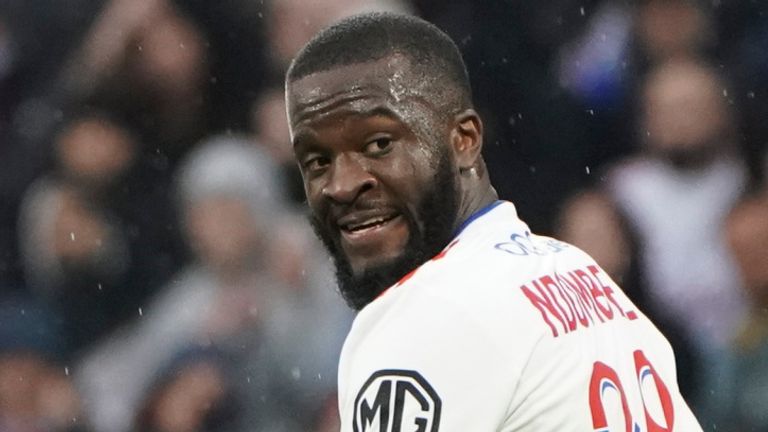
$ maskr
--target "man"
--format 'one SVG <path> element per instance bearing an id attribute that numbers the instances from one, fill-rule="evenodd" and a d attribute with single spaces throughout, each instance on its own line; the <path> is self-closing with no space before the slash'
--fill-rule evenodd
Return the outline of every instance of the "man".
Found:
<path id="1" fill-rule="evenodd" d="M 389 14 L 370 14 L 349 18 L 321 32 L 294 58 L 286 78 L 289 124 L 316 231 L 335 259 L 341 292 L 358 313 L 342 352 L 339 373 L 339 401 L 343 431 L 462 431 L 700 431 L 677 387 L 673 354 L 666 340 L 599 267 L 582 251 L 556 240 L 532 234 L 509 202 L 498 201 L 481 156 L 482 122 L 472 107 L 469 82 L 459 51 L 447 36 L 421 19 Z"/>

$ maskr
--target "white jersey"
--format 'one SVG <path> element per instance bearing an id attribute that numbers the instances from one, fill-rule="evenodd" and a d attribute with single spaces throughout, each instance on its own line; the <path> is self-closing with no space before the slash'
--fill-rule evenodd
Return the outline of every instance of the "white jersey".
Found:
<path id="1" fill-rule="evenodd" d="M 623 432 L 702 431 L 678 390 L 673 352 L 665 338 L 588 255 L 574 247 L 551 238 L 534 235 L 518 217 L 513 204 L 499 200 L 472 216 L 445 250 L 394 285 L 359 313 L 343 347 L 339 372 L 339 402 L 343 432 L 370 432 L 619 431 Z"/>

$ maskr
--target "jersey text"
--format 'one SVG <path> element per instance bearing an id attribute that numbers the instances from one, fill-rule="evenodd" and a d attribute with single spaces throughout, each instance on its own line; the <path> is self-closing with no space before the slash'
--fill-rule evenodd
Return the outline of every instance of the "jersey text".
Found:
<path id="1" fill-rule="evenodd" d="M 596 265 L 590 265 L 585 268 L 566 272 L 565 274 L 555 273 L 543 276 L 521 286 L 521 290 L 531 303 L 540 313 L 543 320 L 550 328 L 554 337 L 558 337 L 560 334 L 559 327 L 565 335 L 580 328 L 586 328 L 596 324 L 612 320 L 618 316 L 626 319 L 633 320 L 637 318 L 636 312 L 632 310 L 625 311 L 617 299 L 613 288 L 601 280 L 601 270 Z"/>

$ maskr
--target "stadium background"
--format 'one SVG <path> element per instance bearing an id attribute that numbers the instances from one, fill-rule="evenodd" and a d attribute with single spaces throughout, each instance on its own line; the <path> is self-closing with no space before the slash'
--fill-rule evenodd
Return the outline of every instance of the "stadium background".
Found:
<path id="1" fill-rule="evenodd" d="M 768 137 L 768 3 L 756 0 L 551 0 L 546 2 L 446 0 L 64 0 L 2 0 L 0 8 L 0 431 L 334 431 L 335 361 L 352 316 L 333 292 L 332 269 L 304 221 L 303 192 L 291 155 L 284 115 L 281 76 L 295 51 L 320 28 L 341 17 L 362 11 L 385 10 L 417 14 L 443 28 L 460 45 L 469 69 L 477 106 L 486 123 L 485 156 L 501 198 L 511 200 L 534 230 L 562 237 L 588 250 L 661 327 L 677 351 L 680 385 L 707 430 L 742 431 L 768 429 L 768 192 L 763 183 Z"/>

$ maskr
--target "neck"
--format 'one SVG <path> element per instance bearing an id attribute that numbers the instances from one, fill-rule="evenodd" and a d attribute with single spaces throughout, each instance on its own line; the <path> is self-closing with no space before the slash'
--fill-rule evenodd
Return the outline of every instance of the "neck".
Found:
<path id="1" fill-rule="evenodd" d="M 478 174 L 474 174 L 477 178 L 469 179 L 470 187 L 464 189 L 460 206 L 455 225 L 454 230 L 460 226 L 475 213 L 489 205 L 498 199 L 498 194 L 492 186 L 484 170 Z"/>

